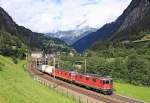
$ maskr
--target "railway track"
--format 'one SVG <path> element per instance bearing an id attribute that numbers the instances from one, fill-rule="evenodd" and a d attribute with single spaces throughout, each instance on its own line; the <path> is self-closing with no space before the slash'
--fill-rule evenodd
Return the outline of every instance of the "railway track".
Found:
<path id="1" fill-rule="evenodd" d="M 83 94 L 84 95 L 95 99 L 99 101 L 101 101 L 105 103 L 144 103 L 144 102 L 136 100 L 130 98 L 124 97 L 114 94 L 110 96 L 104 95 L 90 90 L 77 86 L 76 85 L 65 82 L 58 79 L 56 79 L 52 77 L 47 74 L 43 73 L 39 71 L 34 68 L 33 68 L 30 66 L 28 66 L 28 72 L 33 75 L 36 76 L 42 77 L 43 78 L 47 80 L 56 84 L 56 87 L 59 86 L 72 90 L 79 93 L 79 94 Z"/>

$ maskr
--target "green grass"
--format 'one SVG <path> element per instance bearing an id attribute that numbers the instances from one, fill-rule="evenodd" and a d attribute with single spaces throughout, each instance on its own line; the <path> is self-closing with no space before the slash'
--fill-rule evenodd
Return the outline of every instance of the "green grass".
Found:
<path id="1" fill-rule="evenodd" d="M 142 100 L 148 102 L 150 102 L 150 88 L 146 87 L 135 86 L 130 84 L 122 83 L 114 83 L 114 87 L 116 91 L 117 94 L 128 96 L 133 98 Z"/>
<path id="2" fill-rule="evenodd" d="M 30 77 L 28 73 L 24 71 L 23 66 L 24 63 L 25 65 L 25 61 L 19 61 L 17 65 L 13 63 L 11 58 L 0 56 L 0 103 L 73 103 L 73 100 L 61 95 L 54 90 L 44 86 L 35 81 Z M 148 102 L 150 102 L 150 88 L 144 87 L 135 86 L 128 84 L 115 82 L 114 85 L 115 90 L 116 93 L 138 99 Z"/>
<path id="3" fill-rule="evenodd" d="M 65 97 L 58 93 L 54 90 L 44 86 L 39 83 L 35 81 L 29 76 L 27 72 L 25 72 L 23 68 L 23 64 L 25 64 L 25 61 L 19 61 L 18 64 L 14 64 L 11 59 L 11 58 L 0 56 L 0 93 L 0 103 L 74 103 L 72 99 Z"/>

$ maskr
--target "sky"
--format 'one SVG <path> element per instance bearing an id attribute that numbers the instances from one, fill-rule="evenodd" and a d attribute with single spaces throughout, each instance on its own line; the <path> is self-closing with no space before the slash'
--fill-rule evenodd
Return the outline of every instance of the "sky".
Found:
<path id="1" fill-rule="evenodd" d="M 16 23 L 32 30 L 32 31 L 44 33 L 52 32 L 56 32 L 59 30 L 70 30 L 82 28 L 86 27 L 99 28 L 103 26 L 104 24 L 109 23 L 117 19 L 117 17 L 121 15 L 126 7 L 130 4 L 131 0 L 0 0 L 0 6 L 4 8 L 6 10 Z"/>

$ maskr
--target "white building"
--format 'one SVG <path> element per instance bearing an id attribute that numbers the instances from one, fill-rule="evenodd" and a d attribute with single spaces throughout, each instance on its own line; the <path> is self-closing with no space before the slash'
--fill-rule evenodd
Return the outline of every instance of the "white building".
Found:
<path id="1" fill-rule="evenodd" d="M 32 52 L 31 55 L 32 58 L 42 58 L 43 56 L 43 52 Z"/>

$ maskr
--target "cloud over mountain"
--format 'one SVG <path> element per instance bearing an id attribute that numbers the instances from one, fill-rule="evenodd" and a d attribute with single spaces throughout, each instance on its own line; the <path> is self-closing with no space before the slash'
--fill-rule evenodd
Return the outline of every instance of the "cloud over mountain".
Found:
<path id="1" fill-rule="evenodd" d="M 13 18 L 17 23 L 31 29 L 31 30 L 39 32 L 54 32 L 58 30 L 66 30 L 75 29 L 77 25 L 86 20 L 86 25 L 87 25 L 94 28 L 99 28 L 106 23 L 115 20 L 123 11 L 128 5 L 131 1 L 132 0 L 73 0 L 25 0 L 1 0 L 0 2 L 0 6 L 2 6 Z"/>

